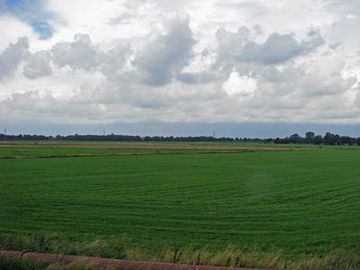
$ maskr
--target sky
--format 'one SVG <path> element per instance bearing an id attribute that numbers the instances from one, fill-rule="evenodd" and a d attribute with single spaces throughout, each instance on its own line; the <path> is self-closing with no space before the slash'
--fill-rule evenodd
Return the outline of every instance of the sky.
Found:
<path id="1" fill-rule="evenodd" d="M 0 0 L 0 133 L 6 128 L 8 133 L 64 134 L 113 132 L 158 135 L 213 135 L 261 137 L 288 135 L 292 132 L 303 133 L 310 129 L 320 132 L 333 131 L 345 135 L 360 136 L 360 0 L 210 0 L 206 1 L 194 0 L 60 0 Z"/>

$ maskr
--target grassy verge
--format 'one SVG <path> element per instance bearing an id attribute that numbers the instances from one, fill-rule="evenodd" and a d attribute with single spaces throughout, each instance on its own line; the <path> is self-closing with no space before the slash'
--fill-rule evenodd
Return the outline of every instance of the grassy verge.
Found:
<path id="1" fill-rule="evenodd" d="M 49 265 L 46 263 L 31 261 L 26 260 L 18 258 L 10 258 L 0 257 L 0 269 L 9 270 L 35 270 L 46 269 Z"/>
<path id="2" fill-rule="evenodd" d="M 88 241 L 78 241 L 64 238 L 56 234 L 41 235 L 11 234 L 0 234 L 0 248 L 2 249 L 52 253 L 68 255 L 83 255 L 121 259 L 140 260 L 196 265 L 210 265 L 236 267 L 248 267 L 274 269 L 285 270 L 285 269 L 304 270 L 351 270 L 360 269 L 360 254 L 353 250 L 338 249 L 321 256 L 319 255 L 300 255 L 293 257 L 287 257 L 280 251 L 267 252 L 255 249 L 240 249 L 234 246 L 230 245 L 221 250 L 214 250 L 206 246 L 200 249 L 196 249 L 189 247 L 184 247 L 172 246 L 154 251 L 145 249 L 141 247 L 133 245 L 128 239 L 112 239 Z M 92 269 L 84 265 L 72 265 L 68 266 L 58 265 L 49 265 L 48 263 L 36 262 L 18 258 L 10 259 L 0 258 L 0 269 Z"/>
<path id="3" fill-rule="evenodd" d="M 55 264 L 46 263 L 46 262 L 32 260 L 28 259 L 18 258 L 8 258 L 0 257 L 0 269 L 3 270 L 95 270 L 95 268 L 90 266 L 79 264 L 71 264 L 67 265 L 59 264 L 55 263 Z"/>

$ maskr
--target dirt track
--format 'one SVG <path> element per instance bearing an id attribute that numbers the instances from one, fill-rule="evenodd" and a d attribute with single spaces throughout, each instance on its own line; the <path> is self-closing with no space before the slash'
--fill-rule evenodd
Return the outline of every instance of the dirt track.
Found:
<path id="1" fill-rule="evenodd" d="M 201 142 L 183 142 L 174 143 L 172 142 L 125 142 L 119 141 L 117 142 L 105 141 L 33 141 L 0 141 L 0 147 L 44 147 L 63 148 L 61 147 L 70 148 L 90 148 L 100 149 L 104 148 L 121 149 L 160 149 L 167 150 L 165 149 L 188 150 L 229 150 L 252 151 L 285 151 L 304 150 L 303 148 L 280 145 L 268 145 L 264 144 L 263 146 L 254 144 L 255 145 L 249 145 L 238 143 L 231 143 L 211 142 L 208 144 L 201 144 Z"/>
<path id="2" fill-rule="evenodd" d="M 178 264 L 168 263 L 123 260 L 103 258 L 83 256 L 61 255 L 41 253 L 0 250 L 0 257 L 13 258 L 22 258 L 30 260 L 45 262 L 51 264 L 80 265 L 84 265 L 96 268 L 109 270 L 113 269 L 132 270 L 266 270 L 264 269 L 245 268 L 231 267 L 211 266 Z"/>

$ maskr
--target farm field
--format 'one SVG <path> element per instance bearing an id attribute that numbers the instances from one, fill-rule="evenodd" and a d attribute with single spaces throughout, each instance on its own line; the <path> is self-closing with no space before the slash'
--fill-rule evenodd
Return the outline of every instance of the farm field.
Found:
<path id="1" fill-rule="evenodd" d="M 337 147 L 258 145 L 234 143 L 163 143 L 86 143 L 64 142 L 0 142 L 0 246 L 4 249 L 28 249 L 36 251 L 94 255 L 123 258 L 187 262 L 213 263 L 227 265 L 272 266 L 279 262 L 321 258 L 339 250 L 358 256 L 360 249 L 360 147 Z"/>

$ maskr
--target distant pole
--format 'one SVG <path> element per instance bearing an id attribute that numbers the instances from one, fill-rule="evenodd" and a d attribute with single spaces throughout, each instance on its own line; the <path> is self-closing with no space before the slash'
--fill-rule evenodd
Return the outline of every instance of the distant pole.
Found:
<path id="1" fill-rule="evenodd" d="M 103 130 L 103 134 L 105 137 L 105 130 Z"/>
<path id="2" fill-rule="evenodd" d="M 7 132 L 7 129 L 5 127 L 4 129 L 4 134 L 8 133 Z"/>
<path id="3" fill-rule="evenodd" d="M 216 135 L 216 132 L 214 130 L 213 132 L 213 136 L 215 139 Z"/>

